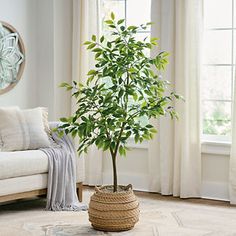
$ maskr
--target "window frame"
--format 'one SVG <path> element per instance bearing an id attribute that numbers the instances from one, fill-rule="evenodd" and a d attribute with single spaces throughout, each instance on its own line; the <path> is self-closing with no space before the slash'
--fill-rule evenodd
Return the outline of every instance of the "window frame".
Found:
<path id="1" fill-rule="evenodd" d="M 204 134 L 203 131 L 203 123 L 204 119 L 203 114 L 203 106 L 204 102 L 230 102 L 231 109 L 230 112 L 230 118 L 232 121 L 232 103 L 233 99 L 234 81 L 235 72 L 236 64 L 235 57 L 236 59 L 236 27 L 235 23 L 236 19 L 236 11 L 235 13 L 236 7 L 235 9 L 236 0 L 231 0 L 232 6 L 232 11 L 231 26 L 233 27 L 216 27 L 206 28 L 204 23 L 204 35 L 206 32 L 213 31 L 215 32 L 220 31 L 224 31 L 231 32 L 231 63 L 221 63 L 223 64 L 215 63 L 208 63 L 202 64 L 202 69 L 205 68 L 213 66 L 214 67 L 222 67 L 220 66 L 230 67 L 231 89 L 230 87 L 231 93 L 231 98 L 229 99 L 210 99 L 202 98 L 202 96 L 200 96 L 201 118 L 201 142 L 203 146 L 208 144 L 217 143 L 222 146 L 229 146 L 231 137 L 231 134 L 227 135 L 216 135 Z M 225 152 L 228 153 L 229 151 Z"/>
<path id="2" fill-rule="evenodd" d="M 128 10 L 127 7 L 128 9 L 127 2 L 129 0 L 98 0 L 100 1 L 100 5 L 101 7 L 101 3 L 104 1 L 115 2 L 123 2 L 124 4 L 124 12 L 125 26 L 127 26 L 127 19 L 128 13 L 127 15 Z M 149 33 L 151 37 L 151 27 L 150 30 L 141 30 L 137 32 L 138 34 L 147 33 L 147 34 Z M 151 8 L 150 11 L 150 19 L 149 23 L 151 20 Z M 101 27 L 100 31 L 103 32 L 102 28 Z M 148 23 L 146 22 L 145 22 L 143 23 Z M 146 0 L 142 0 L 144 1 Z"/>

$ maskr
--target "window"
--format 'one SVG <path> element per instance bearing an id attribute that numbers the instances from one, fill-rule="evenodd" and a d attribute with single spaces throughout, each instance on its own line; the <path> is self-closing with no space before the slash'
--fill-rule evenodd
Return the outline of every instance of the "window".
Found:
<path id="1" fill-rule="evenodd" d="M 235 69 L 236 47 L 236 0 L 204 0 L 204 39 L 203 62 L 202 70 L 201 91 L 202 123 L 202 139 L 209 141 L 230 141 L 231 125 L 231 108 L 233 91 L 233 81 Z"/>
<path id="2" fill-rule="evenodd" d="M 151 20 L 150 9 L 151 11 L 151 0 L 100 0 L 101 6 L 101 18 L 102 22 L 106 19 L 110 17 L 110 12 L 114 12 L 117 19 L 125 19 L 126 25 L 139 25 L 150 22 Z M 140 38 L 140 39 L 151 36 L 150 35 L 150 29 L 148 30 L 139 32 Z M 103 33 L 106 29 L 104 29 L 104 24 L 102 29 Z"/>
<path id="3" fill-rule="evenodd" d="M 100 32 L 101 30 L 102 34 L 106 34 L 107 30 L 107 25 L 103 23 L 103 22 L 109 18 L 110 18 L 111 12 L 114 12 L 116 19 L 125 19 L 125 23 L 127 26 L 132 25 L 138 26 L 146 23 L 151 22 L 151 0 L 100 0 L 100 9 L 101 17 L 100 15 L 101 23 L 101 27 Z M 143 30 L 138 32 L 137 36 L 137 40 L 143 41 L 145 38 L 150 39 L 151 33 L 151 31 L 150 26 L 147 30 Z M 149 122 L 147 117 L 144 116 L 138 119 L 144 125 L 148 124 Z M 147 51 L 147 55 L 150 55 L 150 51 L 151 50 Z M 129 101 L 132 103 L 135 101 Z"/>
<path id="4" fill-rule="evenodd" d="M 103 22 L 110 17 L 111 12 L 114 12 L 116 19 L 125 19 L 125 23 L 127 26 L 132 25 L 138 26 L 142 24 L 147 23 L 151 21 L 151 0 L 138 0 L 140 1 L 134 0 L 100 0 L 101 6 L 101 32 L 106 35 L 106 30 L 108 30 L 104 27 L 106 26 Z M 138 36 L 137 34 L 137 39 L 141 41 L 145 38 L 150 38 L 151 32 L 149 27 L 147 30 L 145 30 L 139 31 Z M 149 51 L 146 53 L 148 54 L 151 52 Z"/>

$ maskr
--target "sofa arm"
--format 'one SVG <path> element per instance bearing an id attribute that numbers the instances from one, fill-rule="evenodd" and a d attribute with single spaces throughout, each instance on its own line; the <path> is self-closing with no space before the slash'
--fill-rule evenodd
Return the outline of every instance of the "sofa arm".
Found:
<path id="1" fill-rule="evenodd" d="M 83 182 L 84 180 L 84 160 L 83 156 L 78 157 L 77 151 L 76 154 L 76 161 L 77 183 Z M 63 123 L 61 122 L 53 121 L 55 122 L 49 122 L 49 126 L 50 130 L 51 130 L 56 127 L 57 127 Z M 70 139 L 74 145 L 75 150 L 77 150 L 78 142 L 79 142 L 77 138 L 73 139 L 70 134 L 67 134 L 67 135 Z"/>

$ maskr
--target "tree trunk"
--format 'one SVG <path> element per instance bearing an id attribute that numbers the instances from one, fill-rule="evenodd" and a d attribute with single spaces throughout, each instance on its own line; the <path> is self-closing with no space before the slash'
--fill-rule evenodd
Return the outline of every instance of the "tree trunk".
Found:
<path id="1" fill-rule="evenodd" d="M 117 192 L 117 177 L 116 162 L 116 155 L 113 154 L 112 157 L 113 171 L 113 192 Z"/>

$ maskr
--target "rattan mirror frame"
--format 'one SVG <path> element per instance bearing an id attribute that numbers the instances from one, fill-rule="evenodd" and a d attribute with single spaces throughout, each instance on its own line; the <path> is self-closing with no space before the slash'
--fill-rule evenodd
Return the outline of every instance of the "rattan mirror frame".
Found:
<path id="1" fill-rule="evenodd" d="M 21 78 L 25 67 L 25 47 L 22 39 L 20 35 L 16 29 L 11 25 L 10 24 L 3 21 L 0 21 L 3 27 L 10 31 L 12 33 L 17 33 L 18 35 L 18 45 L 21 52 L 24 56 L 24 60 L 23 61 L 20 65 L 17 75 L 16 80 L 14 83 L 10 83 L 6 88 L 2 89 L 0 89 L 0 95 L 1 95 L 8 92 L 9 91 L 14 88 Z"/>

